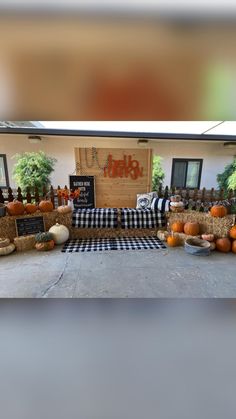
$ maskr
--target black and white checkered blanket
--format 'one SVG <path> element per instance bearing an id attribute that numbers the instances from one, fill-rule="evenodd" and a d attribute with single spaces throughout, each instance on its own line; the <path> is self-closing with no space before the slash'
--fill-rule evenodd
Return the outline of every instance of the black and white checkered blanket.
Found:
<path id="1" fill-rule="evenodd" d="M 166 249 L 165 244 L 156 237 L 125 237 L 121 238 L 117 237 L 118 238 L 100 238 L 78 239 L 70 240 L 66 242 L 62 249 L 63 253 L 85 252 L 100 251 L 123 250 L 143 250 L 162 249 Z"/>
<path id="2" fill-rule="evenodd" d="M 141 209 L 125 208 L 121 208 L 121 226 L 123 229 L 150 228 L 165 227 L 166 223 L 166 219 L 165 214 L 159 211 L 154 210 L 150 209 Z"/>
<path id="3" fill-rule="evenodd" d="M 118 208 L 94 208 L 92 209 L 78 209 L 73 212 L 72 225 L 73 227 L 82 228 L 118 228 Z"/>

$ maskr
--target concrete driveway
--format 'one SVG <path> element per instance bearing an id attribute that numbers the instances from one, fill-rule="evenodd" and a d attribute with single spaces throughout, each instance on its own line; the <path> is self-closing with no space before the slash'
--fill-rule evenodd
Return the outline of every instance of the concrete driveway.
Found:
<path id="1" fill-rule="evenodd" d="M 58 247 L 51 252 L 47 253 L 41 253 L 34 250 L 23 253 L 16 253 L 0 259 L 0 297 L 85 297 L 231 297 L 236 298 L 236 277 L 235 273 L 236 259 L 235 254 L 222 254 L 214 251 L 209 257 L 198 257 L 185 254 L 184 248 L 178 248 L 163 250 L 116 251 L 83 253 L 60 253 L 62 248 Z"/>

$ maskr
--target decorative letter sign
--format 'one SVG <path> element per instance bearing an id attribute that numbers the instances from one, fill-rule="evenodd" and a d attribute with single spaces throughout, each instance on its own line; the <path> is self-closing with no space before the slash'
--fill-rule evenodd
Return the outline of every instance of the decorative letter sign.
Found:
<path id="1" fill-rule="evenodd" d="M 134 180 L 138 179 L 139 177 L 143 177 L 143 167 L 140 167 L 140 163 L 136 160 L 132 160 L 132 156 L 130 155 L 124 155 L 124 156 L 123 160 L 117 160 L 113 159 L 112 155 L 110 153 L 108 159 L 108 164 L 106 168 L 104 168 L 104 177 L 117 178 L 127 178 L 129 177 Z"/>

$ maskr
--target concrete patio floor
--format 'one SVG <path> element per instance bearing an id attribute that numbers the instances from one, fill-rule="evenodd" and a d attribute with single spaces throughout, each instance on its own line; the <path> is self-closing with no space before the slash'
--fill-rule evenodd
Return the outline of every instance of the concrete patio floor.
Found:
<path id="1" fill-rule="evenodd" d="M 51 252 L 47 253 L 41 253 L 34 250 L 23 253 L 16 253 L 0 259 L 0 297 L 20 297 L 24 298 L 31 297 L 117 297 L 236 297 L 236 277 L 235 273 L 236 259 L 235 254 L 222 254 L 214 251 L 209 257 L 198 257 L 190 255 L 186 255 L 183 248 L 178 248 L 162 250 L 117 251 L 82 253 L 60 253 L 62 248 L 58 247 Z"/>

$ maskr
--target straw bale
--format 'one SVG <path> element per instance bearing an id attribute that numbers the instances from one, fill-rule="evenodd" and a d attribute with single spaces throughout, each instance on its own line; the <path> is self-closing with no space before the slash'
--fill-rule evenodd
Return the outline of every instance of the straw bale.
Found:
<path id="1" fill-rule="evenodd" d="M 20 216 L 11 216 L 7 215 L 4 217 L 0 217 L 0 237 L 5 238 L 9 238 L 12 243 L 17 234 L 15 224 L 15 220 L 21 218 L 29 218 L 34 217 L 39 215 L 44 217 L 46 232 L 57 222 L 64 225 L 68 227 L 71 232 L 72 217 L 71 213 L 67 214 L 63 214 L 57 213 L 59 212 L 55 210 L 51 212 L 43 213 L 38 211 L 33 214 L 27 214 Z"/>
<path id="2" fill-rule="evenodd" d="M 128 237 L 135 237 L 152 236 L 156 236 L 157 232 L 157 229 L 123 229 L 119 228 L 115 229 L 111 228 L 73 228 L 72 226 L 71 232 L 71 236 L 73 239 L 84 238 L 105 238 Z"/>
<path id="3" fill-rule="evenodd" d="M 234 214 L 221 218 L 212 217 L 209 213 L 206 213 L 194 211 L 186 211 L 183 213 L 167 213 L 167 221 L 169 225 L 176 221 L 181 221 L 185 223 L 191 221 L 198 222 L 200 226 L 200 234 L 208 233 L 213 234 L 218 238 L 227 236 L 230 228 L 235 222 L 235 216 Z"/>

